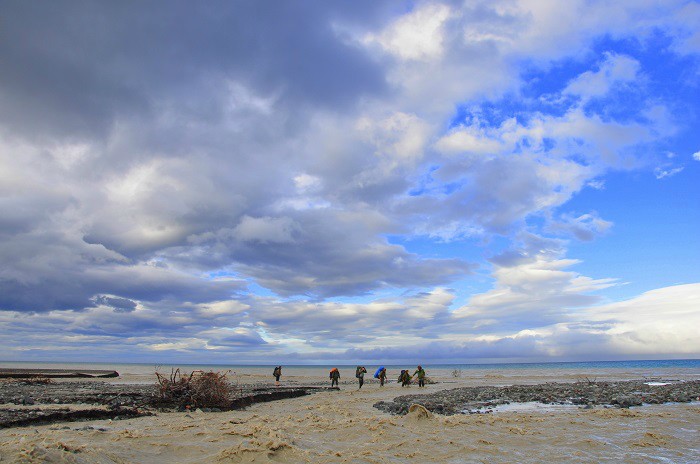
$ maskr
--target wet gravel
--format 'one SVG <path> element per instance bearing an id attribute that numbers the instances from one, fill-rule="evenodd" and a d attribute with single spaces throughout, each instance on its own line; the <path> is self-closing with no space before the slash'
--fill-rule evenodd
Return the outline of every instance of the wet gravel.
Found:
<path id="1" fill-rule="evenodd" d="M 534 402 L 553 405 L 578 405 L 582 407 L 590 407 L 604 405 L 625 408 L 647 404 L 658 404 L 672 402 L 684 403 L 700 400 L 700 381 L 658 381 L 667 385 L 649 385 L 647 380 L 640 381 L 553 383 L 530 385 L 467 387 L 445 390 L 429 394 L 400 396 L 389 402 L 383 401 L 373 404 L 377 409 L 393 414 L 405 415 L 412 404 L 420 404 L 432 412 L 447 415 L 464 413 L 485 412 L 492 407 L 506 404 Z"/>
<path id="2" fill-rule="evenodd" d="M 0 382 L 0 404 L 32 405 L 53 404 L 73 404 L 118 407 L 118 406 L 141 407 L 151 404 L 156 392 L 154 385 L 135 385 L 113 384 L 98 381 L 76 382 L 46 382 L 26 380 L 6 381 Z"/>
<path id="3" fill-rule="evenodd" d="M 0 428 L 20 426 L 36 423 L 45 423 L 104 418 L 116 419 L 148 415 L 159 412 L 186 411 L 187 407 L 165 402 L 160 398 L 156 384 L 116 384 L 100 381 L 80 381 L 56 382 L 44 379 L 38 380 L 6 380 L 0 381 L 0 406 L 0 424 Z M 268 385 L 249 384 L 251 385 L 232 385 L 230 391 L 230 403 L 226 410 L 243 408 L 257 403 L 301 396 L 329 388 L 314 386 L 300 386 L 273 388 Z M 223 409 L 201 407 L 202 412 L 219 412 Z"/>

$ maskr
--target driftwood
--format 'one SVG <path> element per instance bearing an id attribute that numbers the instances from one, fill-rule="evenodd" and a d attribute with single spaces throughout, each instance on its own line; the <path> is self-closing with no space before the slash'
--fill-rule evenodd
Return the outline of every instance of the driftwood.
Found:
<path id="1" fill-rule="evenodd" d="M 186 407 L 187 406 L 194 408 L 205 407 L 227 408 L 230 406 L 233 386 L 227 379 L 228 371 L 223 373 L 213 372 L 194 371 L 187 375 L 183 375 L 179 369 L 173 369 L 168 377 L 156 371 L 159 398 L 163 403 Z"/>

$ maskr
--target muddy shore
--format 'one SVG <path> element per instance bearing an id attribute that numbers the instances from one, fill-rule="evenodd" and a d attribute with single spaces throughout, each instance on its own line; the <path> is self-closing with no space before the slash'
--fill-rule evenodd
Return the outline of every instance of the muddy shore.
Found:
<path id="1" fill-rule="evenodd" d="M 646 404 L 685 403 L 700 400 L 700 381 L 649 382 L 644 380 L 633 381 L 556 383 L 529 385 L 466 387 L 439 390 L 428 394 L 399 395 L 391 401 L 378 401 L 373 406 L 386 413 L 404 415 L 412 404 L 420 404 L 431 412 L 445 415 L 488 412 L 494 407 L 504 404 L 538 402 L 543 404 L 576 405 L 589 408 L 600 405 L 625 408 Z M 191 406 L 164 401 L 155 384 L 117 384 L 100 381 L 71 381 L 55 382 L 50 379 L 35 378 L 19 380 L 6 379 L 0 382 L 0 428 L 93 419 L 120 419 L 178 411 L 188 411 Z M 206 412 L 219 412 L 244 408 L 257 403 L 293 398 L 331 389 L 324 385 L 300 385 L 281 387 L 257 384 L 231 385 L 226 405 L 222 407 L 191 407 Z"/>

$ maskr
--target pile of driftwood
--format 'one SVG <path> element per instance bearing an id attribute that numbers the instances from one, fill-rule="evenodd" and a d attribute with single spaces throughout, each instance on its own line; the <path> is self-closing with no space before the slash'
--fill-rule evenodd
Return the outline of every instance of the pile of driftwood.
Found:
<path id="1" fill-rule="evenodd" d="M 156 371 L 159 398 L 163 403 L 192 408 L 228 408 L 231 404 L 233 387 L 226 377 L 227 373 L 196 371 L 183 375 L 179 369 L 173 369 L 168 377 Z"/>

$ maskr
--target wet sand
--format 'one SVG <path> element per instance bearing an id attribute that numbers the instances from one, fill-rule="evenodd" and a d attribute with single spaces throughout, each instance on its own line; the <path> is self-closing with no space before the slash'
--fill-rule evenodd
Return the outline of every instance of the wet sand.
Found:
<path id="1" fill-rule="evenodd" d="M 696 403 L 652 405 L 627 409 L 596 407 L 592 409 L 526 409 L 480 415 L 434 415 L 419 408 L 404 416 L 392 416 L 372 407 L 377 401 L 387 401 L 404 394 L 430 393 L 461 386 L 523 383 L 504 375 L 488 378 L 483 373 L 467 378 L 451 379 L 446 377 L 422 390 L 415 387 L 402 388 L 394 382 L 382 388 L 372 380 L 359 392 L 353 379 L 343 379 L 340 391 L 326 391 L 307 396 L 254 405 L 243 411 L 170 413 L 132 419 L 86 421 L 0 430 L 0 462 L 133 463 L 180 463 L 325 462 L 395 463 L 408 461 L 457 463 L 554 462 L 665 462 L 683 463 L 700 462 L 700 445 L 697 439 L 700 422 L 700 405 Z M 310 381 L 305 377 L 286 376 L 286 385 L 292 385 Z M 250 375 L 247 380 L 270 383 L 267 376 Z M 547 380 L 572 381 L 577 379 L 561 379 L 561 373 L 552 373 Z M 542 380 L 529 378 L 531 384 Z"/>

